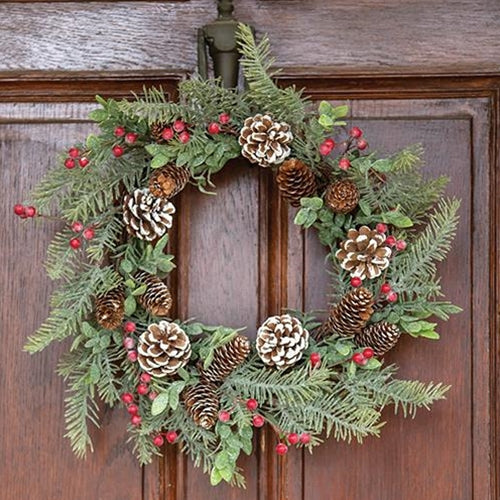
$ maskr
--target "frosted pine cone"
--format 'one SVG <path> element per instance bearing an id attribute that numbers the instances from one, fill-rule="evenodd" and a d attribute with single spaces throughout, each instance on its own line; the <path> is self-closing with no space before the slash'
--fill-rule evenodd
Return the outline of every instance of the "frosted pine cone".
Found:
<path id="1" fill-rule="evenodd" d="M 283 162 L 290 154 L 290 149 L 289 145 L 293 139 L 293 135 L 288 124 L 284 122 L 276 122 L 268 115 L 257 114 L 253 117 L 250 117 L 245 120 L 244 125 L 240 132 L 239 143 L 242 147 L 242 155 L 253 163 L 256 163 L 264 167 L 268 167 Z"/>
<path id="2" fill-rule="evenodd" d="M 117 328 L 122 323 L 124 315 L 124 305 L 125 297 L 123 284 L 96 298 L 95 303 L 95 317 L 99 325 L 106 329 L 112 330 Z"/>
<path id="3" fill-rule="evenodd" d="M 347 234 L 347 239 L 340 244 L 340 248 L 335 255 L 341 262 L 341 267 L 350 272 L 351 277 L 358 277 L 363 280 L 366 278 L 370 279 L 378 277 L 389 265 L 389 259 L 392 253 L 390 248 L 385 244 L 386 236 L 366 226 L 362 226 L 359 230 L 354 229 L 350 229 Z"/>
<path id="4" fill-rule="evenodd" d="M 355 343 L 360 347 L 368 347 L 372 348 L 375 355 L 382 356 L 396 345 L 402 333 L 396 325 L 386 322 L 380 322 L 378 323 L 371 324 L 364 328 L 362 332 L 355 337 Z"/>
<path id="5" fill-rule="evenodd" d="M 300 206 L 300 198 L 313 196 L 317 189 L 316 177 L 313 172 L 308 166 L 298 159 L 293 158 L 286 161 L 280 166 L 276 179 L 278 186 L 282 196 L 289 201 L 292 206 Z"/>
<path id="6" fill-rule="evenodd" d="M 211 429 L 217 422 L 220 403 L 219 397 L 217 393 L 217 388 L 214 384 L 201 382 L 194 386 L 189 387 L 183 392 L 182 397 L 186 410 L 193 420 L 195 424 L 205 429 Z"/>
<path id="7" fill-rule="evenodd" d="M 154 171 L 149 181 L 149 190 L 153 196 L 157 197 L 170 199 L 183 190 L 189 180 L 190 174 L 189 169 L 182 167 L 178 167 L 175 165 L 168 165 Z"/>
<path id="8" fill-rule="evenodd" d="M 146 189 L 137 189 L 124 197 L 123 206 L 123 219 L 128 232 L 133 236 L 146 241 L 152 241 L 163 236 L 172 226 L 175 209 L 174 205 L 165 199 L 153 196 L 146 187 Z"/>
<path id="9" fill-rule="evenodd" d="M 325 202 L 334 212 L 346 214 L 352 211 L 357 207 L 360 197 L 359 191 L 356 185 L 350 180 L 340 180 L 328 186 L 325 196 Z"/>
<path id="10" fill-rule="evenodd" d="M 138 344 L 138 362 L 142 369 L 147 372 L 156 377 L 163 377 L 174 374 L 188 363 L 191 355 L 191 344 L 189 338 L 179 325 L 165 321 L 160 321 L 158 324 L 154 323 L 148 326 L 147 330 L 140 336 Z"/>
<path id="11" fill-rule="evenodd" d="M 261 326 L 258 330 L 256 343 L 257 351 L 262 361 L 269 366 L 274 366 L 279 369 L 286 368 L 293 365 L 301 359 L 304 351 L 308 347 L 309 337 L 309 332 L 304 328 L 299 320 L 287 314 L 286 315 L 269 317 Z"/>
<path id="12" fill-rule="evenodd" d="M 168 316 L 173 303 L 170 291 L 167 285 L 158 277 L 140 270 L 134 277 L 141 284 L 145 284 L 147 288 L 144 294 L 138 296 L 137 299 L 140 305 L 151 314 L 155 316 Z"/>

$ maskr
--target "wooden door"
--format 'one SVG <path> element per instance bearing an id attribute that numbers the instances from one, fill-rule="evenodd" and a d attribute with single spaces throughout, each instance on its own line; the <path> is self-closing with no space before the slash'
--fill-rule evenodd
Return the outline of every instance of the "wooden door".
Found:
<path id="1" fill-rule="evenodd" d="M 3 260 L 0 270 L 2 333 L 0 448 L 0 499 L 36 498 L 42 500 L 193 500 L 214 498 L 316 500 L 492 500 L 499 499 L 498 412 L 500 408 L 498 384 L 498 276 L 498 142 L 500 107 L 500 3 L 489 0 L 462 0 L 438 2 L 427 0 L 337 1 L 250 0 L 236 2 L 236 15 L 271 36 L 278 65 L 285 67 L 281 82 L 305 87 L 314 100 L 348 101 L 351 107 L 350 120 L 363 128 L 371 143 L 383 153 L 417 142 L 425 146 L 428 173 L 447 173 L 451 178 L 448 194 L 462 197 L 461 221 L 454 250 L 441 269 L 445 293 L 465 310 L 442 328 L 442 342 L 403 340 L 389 358 L 401 364 L 401 374 L 425 380 L 441 380 L 452 385 L 448 400 L 435 405 L 432 415 L 422 412 L 413 420 L 389 417 L 381 439 L 368 439 L 363 446 L 328 442 L 311 456 L 297 451 L 277 460 L 272 436 L 264 430 L 256 440 L 256 455 L 243 461 L 249 485 L 245 491 L 209 487 L 207 479 L 171 447 L 164 458 L 141 471 L 126 444 L 124 411 L 104 411 L 102 429 L 94 431 L 95 453 L 83 462 L 73 457 L 67 441 L 62 438 L 64 385 L 53 372 L 63 344 L 32 358 L 21 350 L 25 338 L 47 314 L 50 285 L 42 270 L 43 253 L 56 225 L 24 226 L 10 215 L 11 209 L 46 171 L 55 152 L 91 130 L 86 117 L 94 94 L 122 97 L 146 84 L 160 84 L 173 94 L 178 80 L 195 67 L 195 29 L 215 15 L 213 0 L 167 2 L 0 2 L 0 148 L 2 211 L 0 249 Z M 204 321 L 247 327 L 250 337 L 261 320 L 285 306 L 310 309 L 324 307 L 326 284 L 322 249 L 311 234 L 299 232 L 292 224 L 293 211 L 280 201 L 268 172 L 237 161 L 216 179 L 219 196 L 210 199 L 190 190 L 181 196 L 175 245 L 178 257 L 177 290 L 178 313 L 182 317 L 198 316 Z"/>

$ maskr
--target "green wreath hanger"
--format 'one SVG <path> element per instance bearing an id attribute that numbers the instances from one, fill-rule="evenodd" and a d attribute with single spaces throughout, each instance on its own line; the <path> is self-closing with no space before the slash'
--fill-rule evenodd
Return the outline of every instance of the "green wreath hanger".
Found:
<path id="1" fill-rule="evenodd" d="M 209 474 L 214 486 L 223 480 L 241 487 L 245 481 L 237 462 L 240 453 L 252 454 L 254 430 L 268 423 L 276 433 L 276 452 L 282 456 L 292 447 L 313 448 L 329 436 L 346 441 L 380 435 L 382 410 L 391 404 L 406 417 L 444 397 L 448 386 L 395 379 L 396 367 L 383 365 L 383 355 L 404 336 L 438 339 L 432 316 L 445 320 L 460 308 L 442 300 L 436 263 L 446 258 L 457 226 L 458 201 L 443 199 L 446 178 L 425 180 L 420 173 L 420 149 L 413 146 L 384 159 L 370 152 L 362 131 L 355 126 L 345 133 L 347 108 L 322 102 L 318 110 L 294 88 L 277 88 L 269 71 L 272 61 L 267 37 L 257 44 L 248 26 L 239 26 L 238 39 L 248 89 L 241 93 L 223 88 L 218 81 L 193 78 L 180 84 L 178 102 L 168 102 L 161 91 L 152 89 L 133 102 L 97 99 L 101 107 L 90 114 L 101 130 L 68 150 L 32 193 L 31 201 L 13 208 L 21 218 L 55 218 L 65 223 L 48 247 L 46 266 L 49 277 L 62 283 L 50 299 L 51 314 L 25 346 L 28 353 L 40 352 L 52 342 L 72 338 L 57 370 L 69 386 L 66 407 L 67 436 L 78 457 L 92 447 L 87 424 L 98 425 L 98 401 L 121 406 L 131 415 L 128 431 L 139 461 L 145 465 L 169 443 L 175 443 Z M 212 176 L 240 154 L 257 166 L 273 169 L 281 195 L 298 209 L 295 219 L 296 225 L 314 229 L 327 251 L 334 299 L 326 321 L 320 322 L 311 314 L 278 311 L 258 328 L 255 344 L 236 329 L 169 317 L 173 302 L 165 279 L 174 267 L 174 257 L 167 252 L 168 231 L 177 215 L 174 198 L 189 182 L 205 192 L 213 188 Z"/>

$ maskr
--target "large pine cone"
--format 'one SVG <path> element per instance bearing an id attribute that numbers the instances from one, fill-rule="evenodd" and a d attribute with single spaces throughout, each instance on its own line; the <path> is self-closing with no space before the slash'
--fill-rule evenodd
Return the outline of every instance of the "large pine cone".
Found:
<path id="1" fill-rule="evenodd" d="M 369 347 L 373 349 L 375 355 L 382 356 L 396 345 L 402 333 L 396 325 L 386 322 L 380 322 L 378 323 L 371 324 L 364 328 L 362 332 L 355 337 L 355 343 L 360 347 Z"/>
<path id="2" fill-rule="evenodd" d="M 175 209 L 174 205 L 166 199 L 154 197 L 147 189 L 137 189 L 124 197 L 123 208 L 123 219 L 128 232 L 133 236 L 146 241 L 152 241 L 163 236 L 168 230 L 172 226 Z"/>
<path id="3" fill-rule="evenodd" d="M 158 277 L 140 270 L 134 277 L 140 284 L 145 284 L 147 288 L 144 294 L 138 296 L 137 299 L 140 305 L 152 315 L 161 317 L 168 316 L 173 303 L 170 291 L 167 285 Z"/>
<path id="4" fill-rule="evenodd" d="M 191 344 L 189 338 L 179 325 L 165 321 L 160 321 L 158 324 L 154 323 L 148 326 L 147 330 L 140 336 L 138 344 L 138 362 L 142 369 L 147 372 L 156 377 L 163 377 L 174 374 L 188 363 L 191 355 Z"/>
<path id="5" fill-rule="evenodd" d="M 304 328 L 299 320 L 287 314 L 286 315 L 269 317 L 261 326 L 258 330 L 256 343 L 257 351 L 262 361 L 269 366 L 274 366 L 279 369 L 286 368 L 293 365 L 300 360 L 305 350 L 308 346 L 309 338 L 309 332 Z"/>
<path id="6" fill-rule="evenodd" d="M 250 352 L 250 341 L 245 335 L 237 335 L 235 338 L 215 350 L 213 359 L 210 365 L 206 370 L 200 368 L 201 380 L 208 382 L 219 383 L 223 381 L 239 366 L 246 360 Z"/>
<path id="7" fill-rule="evenodd" d="M 370 318 L 373 313 L 374 298 L 372 293 L 364 287 L 360 287 L 353 290 L 344 296 L 338 305 L 332 307 L 328 318 L 322 327 L 319 334 L 320 339 L 328 334 L 337 334 L 341 336 L 350 336 L 359 334 Z"/>
<path id="8" fill-rule="evenodd" d="M 168 165 L 156 170 L 152 175 L 149 181 L 149 191 L 153 196 L 168 199 L 173 197 L 185 188 L 190 176 L 190 173 L 188 169 L 183 167 L 178 167 L 174 165 Z"/>
<path id="9" fill-rule="evenodd" d="M 366 226 L 362 226 L 359 230 L 354 229 L 350 229 L 347 234 L 347 239 L 340 244 L 340 248 L 335 255 L 341 262 L 341 267 L 350 272 L 351 277 L 358 277 L 362 280 L 366 278 L 370 279 L 378 277 L 389 265 L 389 261 L 392 251 L 385 243 L 386 238 L 385 234 L 379 233 Z"/>
<path id="10" fill-rule="evenodd" d="M 351 212 L 357 207 L 360 197 L 359 191 L 356 185 L 350 180 L 340 180 L 328 186 L 325 196 L 326 204 L 335 212 L 345 214 Z"/>
<path id="11" fill-rule="evenodd" d="M 242 147 L 242 155 L 253 163 L 256 163 L 264 167 L 268 167 L 283 162 L 290 154 L 290 149 L 289 144 L 293 139 L 293 135 L 288 124 L 284 122 L 276 122 L 268 115 L 258 114 L 246 119 L 243 127 L 240 132 L 239 143 Z"/>
<path id="12" fill-rule="evenodd" d="M 305 164 L 296 158 L 285 161 L 280 167 L 276 179 L 280 191 L 282 196 L 289 201 L 292 206 L 300 206 L 300 198 L 313 196 L 316 193 L 317 187 L 316 177 L 311 169 Z"/>
<path id="13" fill-rule="evenodd" d="M 99 325 L 106 329 L 112 330 L 118 328 L 122 323 L 124 315 L 124 303 L 125 299 L 124 286 L 120 285 L 95 299 L 95 317 Z"/>
<path id="14" fill-rule="evenodd" d="M 182 397 L 186 409 L 188 413 L 197 425 L 205 429 L 211 429 L 217 422 L 220 403 L 216 385 L 206 382 L 201 382 L 194 386 L 189 387 L 183 392 Z"/>

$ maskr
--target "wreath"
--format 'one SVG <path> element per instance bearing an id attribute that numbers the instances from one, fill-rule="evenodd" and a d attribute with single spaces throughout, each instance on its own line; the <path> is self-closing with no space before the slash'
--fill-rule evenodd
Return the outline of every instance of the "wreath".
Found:
<path id="1" fill-rule="evenodd" d="M 347 107 L 321 102 L 318 110 L 295 88 L 279 88 L 275 83 L 268 37 L 256 44 L 251 29 L 241 24 L 237 35 L 247 87 L 243 92 L 224 88 L 219 81 L 192 78 L 180 84 L 178 102 L 169 102 L 161 90 L 151 89 L 133 101 L 96 98 L 101 106 L 89 115 L 101 131 L 69 149 L 33 191 L 31 201 L 13 208 L 21 218 L 53 218 L 65 224 L 48 246 L 46 268 L 49 277 L 62 283 L 50 298 L 51 314 L 24 347 L 31 353 L 40 352 L 52 342 L 72 338 L 68 351 L 59 362 L 58 372 L 68 383 L 65 416 L 72 449 L 80 457 L 92 446 L 87 424 L 98 425 L 98 401 L 123 406 L 130 415 L 129 434 L 141 465 L 160 454 L 165 443 L 175 443 L 209 474 L 213 486 L 224 480 L 240 487 L 245 483 L 237 462 L 240 453 L 252 454 L 254 429 L 269 424 L 277 436 L 276 453 L 283 455 L 292 447 L 312 448 L 328 437 L 349 441 L 380 435 L 382 410 L 391 404 L 406 417 L 444 397 L 448 386 L 395 378 L 396 366 L 383 364 L 383 356 L 406 334 L 417 338 L 438 339 L 431 316 L 444 320 L 461 309 L 443 300 L 436 263 L 445 259 L 456 229 L 459 202 L 442 197 L 447 178 L 426 179 L 421 175 L 421 147 L 414 146 L 382 158 L 369 150 L 361 128 L 346 129 Z M 281 196 L 298 209 L 294 222 L 305 229 L 313 228 L 328 251 L 327 266 L 332 278 L 332 304 L 325 321 L 318 321 L 316 314 L 279 310 L 258 328 L 254 344 L 236 328 L 206 325 L 193 319 L 171 319 L 172 297 L 166 279 L 174 267 L 174 257 L 168 253 L 168 233 L 176 217 L 175 197 L 190 182 L 205 194 L 214 188 L 212 176 L 240 154 L 255 165 L 273 170 Z"/>

